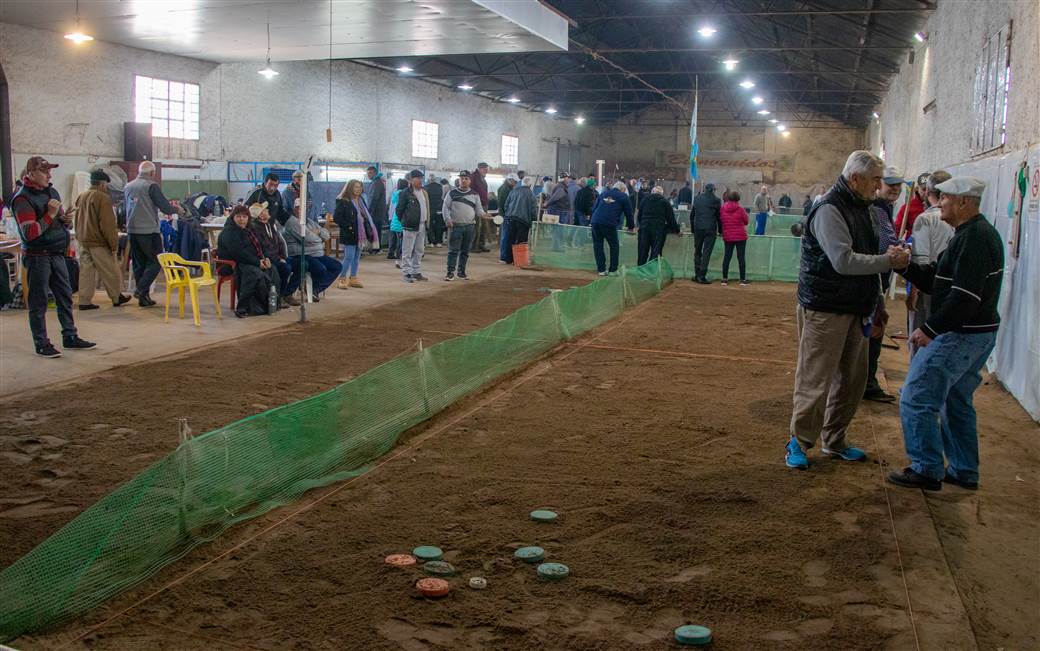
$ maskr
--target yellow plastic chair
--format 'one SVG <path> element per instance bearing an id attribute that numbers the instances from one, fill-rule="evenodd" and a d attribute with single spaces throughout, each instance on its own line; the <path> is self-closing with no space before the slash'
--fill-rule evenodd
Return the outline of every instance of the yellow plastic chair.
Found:
<path id="1" fill-rule="evenodd" d="M 189 289 L 191 300 L 195 326 L 201 326 L 199 307 L 198 288 L 208 286 L 212 288 L 217 316 L 222 319 L 220 304 L 217 295 L 216 280 L 212 278 L 210 264 L 203 262 L 187 261 L 177 254 L 169 253 L 161 253 L 158 258 L 165 277 L 166 293 L 166 300 L 164 322 L 168 322 L 172 290 L 177 289 L 179 297 L 179 315 L 183 320 L 185 311 L 185 289 Z M 202 277 L 190 277 L 190 267 L 196 267 L 202 270 Z"/>

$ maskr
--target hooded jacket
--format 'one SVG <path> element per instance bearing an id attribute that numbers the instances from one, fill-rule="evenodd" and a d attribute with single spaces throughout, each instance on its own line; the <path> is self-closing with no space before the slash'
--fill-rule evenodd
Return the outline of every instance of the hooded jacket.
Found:
<path id="1" fill-rule="evenodd" d="M 249 227 L 243 228 L 238 226 L 233 217 L 228 217 L 218 239 L 218 251 L 222 259 L 235 261 L 237 265 L 246 265 L 259 266 L 261 260 L 264 256 L 262 247 L 259 240 Z"/>
<path id="2" fill-rule="evenodd" d="M 64 255 L 69 246 L 70 237 L 64 222 L 60 217 L 64 210 L 59 208 L 58 217 L 52 218 L 47 209 L 48 202 L 52 199 L 60 201 L 60 196 L 51 184 L 45 187 L 35 185 L 29 177 L 25 176 L 22 180 L 22 186 L 15 194 L 11 202 L 11 209 L 16 219 L 24 251 L 28 255 Z"/>
<path id="3" fill-rule="evenodd" d="M 628 228 L 634 228 L 632 201 L 626 192 L 611 188 L 603 192 L 597 199 L 593 208 L 591 225 L 608 225 L 617 228 L 621 226 L 623 217 Z"/>
<path id="4" fill-rule="evenodd" d="M 265 224 L 258 220 L 254 220 L 251 225 L 251 229 L 260 243 L 264 256 L 273 261 L 281 260 L 285 260 L 287 256 L 286 243 L 272 219 Z"/>
<path id="5" fill-rule="evenodd" d="M 749 216 L 745 209 L 736 201 L 727 201 L 722 204 L 720 215 L 722 227 L 722 234 L 724 242 L 735 242 L 746 241 L 748 238 L 747 228 L 749 221 Z"/>

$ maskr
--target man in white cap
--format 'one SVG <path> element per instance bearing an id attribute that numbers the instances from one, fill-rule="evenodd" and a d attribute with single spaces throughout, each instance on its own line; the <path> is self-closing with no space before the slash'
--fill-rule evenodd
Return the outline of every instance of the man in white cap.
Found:
<path id="1" fill-rule="evenodd" d="M 939 256 L 947 247 L 954 234 L 953 228 L 941 219 L 940 192 L 935 188 L 940 184 L 951 179 L 951 175 L 944 170 L 936 170 L 926 180 L 926 200 L 929 207 L 913 221 L 911 261 L 924 264 L 936 262 Z M 930 315 L 930 305 L 931 297 L 910 283 L 906 302 L 908 314 L 908 332 L 912 332 L 925 323 Z M 918 347 L 910 342 L 909 347 L 911 359 L 917 352 Z"/>
<path id="2" fill-rule="evenodd" d="M 976 416 L 972 403 L 973 394 L 981 382 L 981 370 L 994 347 L 1000 320 L 997 307 L 1003 275 L 1004 259 L 1002 237 L 979 211 L 985 182 L 971 177 L 955 177 L 934 187 L 941 193 L 940 207 L 943 220 L 956 230 L 953 238 L 934 264 L 910 263 L 910 250 L 906 247 L 893 266 L 916 286 L 933 297 L 929 319 L 909 336 L 920 349 L 913 359 L 901 392 L 900 411 L 906 449 L 912 463 L 901 471 L 889 473 L 888 481 L 899 486 L 939 491 L 943 482 L 971 490 L 977 490 L 979 459 Z"/>
<path id="3" fill-rule="evenodd" d="M 884 169 L 881 187 L 869 209 L 878 231 L 879 253 L 885 253 L 889 246 L 896 245 L 897 239 L 893 224 L 894 202 L 900 197 L 905 181 L 902 172 L 896 167 L 888 166 Z M 872 318 L 872 326 L 868 344 L 868 360 L 867 383 L 863 399 L 886 403 L 895 403 L 896 397 L 884 391 L 877 379 L 878 366 L 885 330 L 889 317 L 885 303 L 885 297 L 889 284 L 889 274 L 881 274 L 882 285 L 877 307 Z"/>

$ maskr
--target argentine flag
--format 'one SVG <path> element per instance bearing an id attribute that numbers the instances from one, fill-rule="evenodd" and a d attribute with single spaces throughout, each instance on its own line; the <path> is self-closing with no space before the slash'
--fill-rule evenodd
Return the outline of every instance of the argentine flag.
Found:
<path id="1" fill-rule="evenodd" d="M 695 101 L 691 117 L 690 134 L 690 158 L 689 169 L 691 180 L 695 181 L 698 177 L 697 162 L 697 158 L 699 151 L 699 146 L 696 138 L 698 106 L 698 93 L 695 92 Z"/>

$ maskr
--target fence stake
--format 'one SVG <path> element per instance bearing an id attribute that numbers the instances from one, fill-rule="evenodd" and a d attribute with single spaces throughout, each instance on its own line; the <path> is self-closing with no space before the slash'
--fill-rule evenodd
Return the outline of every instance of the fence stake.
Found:
<path id="1" fill-rule="evenodd" d="M 425 354 L 423 343 L 423 339 L 419 338 L 417 342 L 418 362 L 420 377 L 422 388 L 424 408 L 424 412 L 428 417 L 431 413 L 430 408 L 430 399 L 427 381 Z"/>

